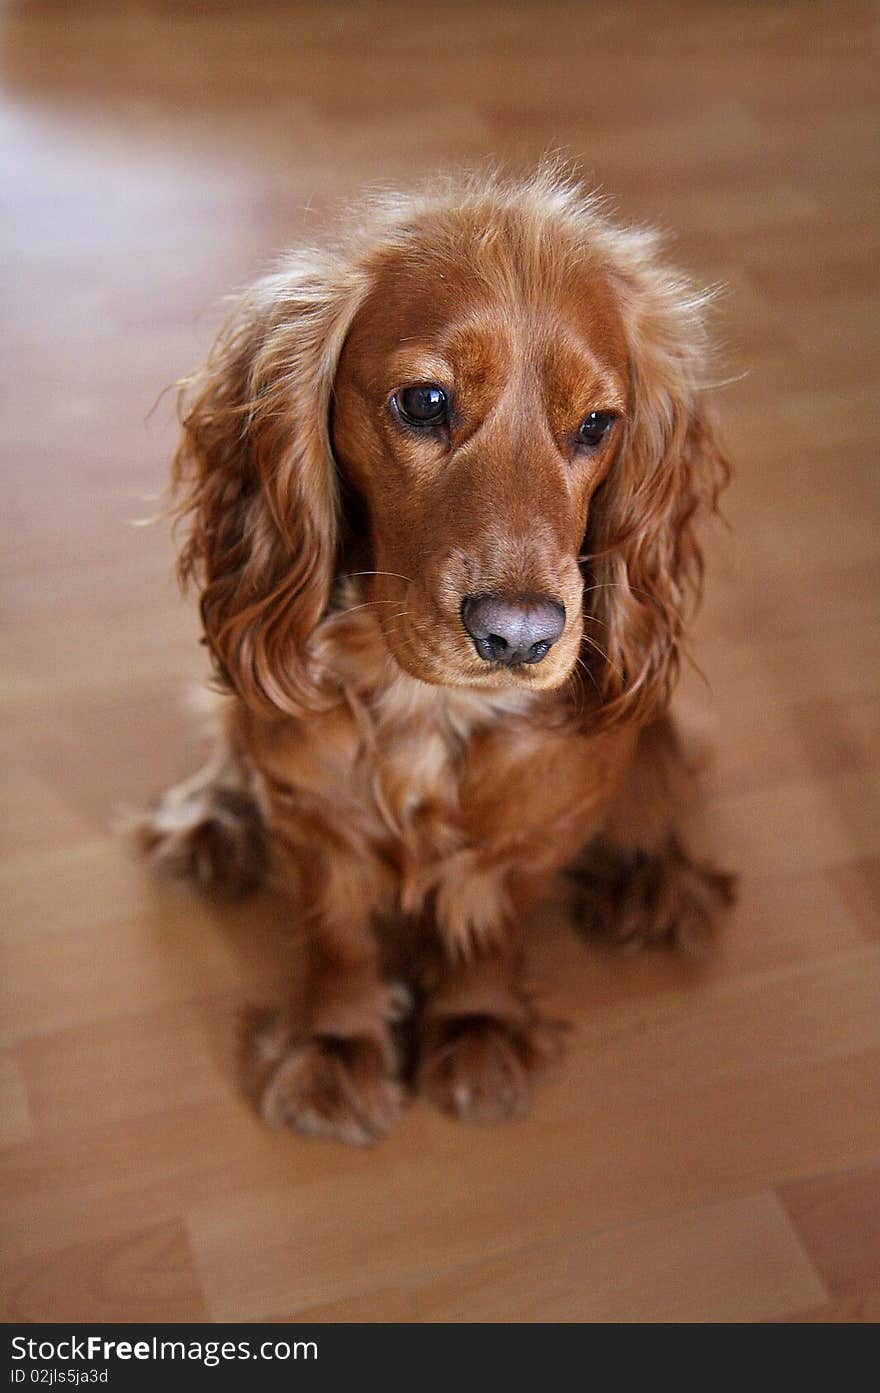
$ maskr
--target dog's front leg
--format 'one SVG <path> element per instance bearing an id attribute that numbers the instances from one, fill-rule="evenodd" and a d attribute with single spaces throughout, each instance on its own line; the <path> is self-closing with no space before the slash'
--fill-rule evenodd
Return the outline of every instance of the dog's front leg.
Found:
<path id="1" fill-rule="evenodd" d="M 504 881 L 506 893 L 497 895 L 497 920 L 491 924 L 486 875 L 469 878 L 466 867 L 456 868 L 453 894 L 439 893 L 438 950 L 426 971 L 424 1004 L 419 1018 L 417 1085 L 442 1110 L 468 1121 L 492 1122 L 523 1114 L 528 1110 L 533 1077 L 560 1059 L 564 1046 L 565 1025 L 541 1015 L 523 984 L 518 924 L 532 894 L 510 896 L 500 870 L 492 879 L 499 888 Z M 474 891 L 473 903 L 469 904 L 468 886 Z"/>
<path id="2" fill-rule="evenodd" d="M 404 1099 L 391 1027 L 406 1007 L 399 990 L 382 979 L 377 942 L 369 919 L 380 887 L 376 870 L 336 850 L 316 857 L 313 848 L 300 872 L 300 894 L 309 927 L 305 1015 L 298 1023 L 281 1016 L 258 1033 L 255 1043 L 261 1114 L 273 1126 L 288 1125 L 304 1133 L 364 1145 L 380 1140 L 398 1119 Z"/>
<path id="3" fill-rule="evenodd" d="M 669 718 L 661 718 L 641 731 L 634 758 L 608 810 L 602 834 L 587 843 L 569 869 L 575 889 L 575 919 L 587 934 L 627 954 L 652 944 L 673 944 L 693 953 L 702 952 L 712 943 L 722 917 L 735 899 L 735 878 L 697 857 L 689 850 L 688 824 L 696 824 L 700 815 L 700 789 L 694 768 L 685 757 L 677 731 Z"/>

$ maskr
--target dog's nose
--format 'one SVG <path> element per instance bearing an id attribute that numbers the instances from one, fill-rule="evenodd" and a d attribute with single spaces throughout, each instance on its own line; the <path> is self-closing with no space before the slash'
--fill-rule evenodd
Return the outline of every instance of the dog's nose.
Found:
<path id="1" fill-rule="evenodd" d="M 540 595 L 499 596 L 486 594 L 465 597 L 461 611 L 463 624 L 474 643 L 477 652 L 483 660 L 509 666 L 540 663 L 562 633 L 566 618 L 564 605 L 548 596 Z"/>

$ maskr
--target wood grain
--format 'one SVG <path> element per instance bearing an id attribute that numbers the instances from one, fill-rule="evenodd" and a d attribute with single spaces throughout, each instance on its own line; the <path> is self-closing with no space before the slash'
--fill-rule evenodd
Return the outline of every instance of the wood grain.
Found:
<path id="1" fill-rule="evenodd" d="M 42 4 L 7 4 L 0 16 L 0 159 L 4 173 L 3 298 L 0 748 L 8 800 L 0 834 L 0 1184 L 3 1237 L 2 1313 L 14 1321 L 216 1319 L 877 1321 L 880 1286 L 880 485 L 875 384 L 880 357 L 875 14 L 860 0 L 765 6 L 748 3 L 448 3 L 426 24 L 398 0 L 286 5 Z M 241 1010 L 283 997 L 299 961 L 296 931 L 271 895 L 224 910 L 152 881 L 109 831 L 116 806 L 144 801 L 196 764 L 201 736 L 186 691 L 205 674 L 193 606 L 177 598 L 167 528 L 134 525 L 156 513 L 176 432 L 171 384 L 199 363 L 222 313 L 222 297 L 294 242 L 319 237 L 327 215 L 366 182 L 403 183 L 442 164 L 499 159 L 523 166 L 551 147 L 569 150 L 629 217 L 669 229 L 672 252 L 701 280 L 727 286 L 717 303 L 719 412 L 738 475 L 725 507 L 731 527 L 710 533 L 709 590 L 679 705 L 713 751 L 700 836 L 742 876 L 741 903 L 715 956 L 698 966 L 660 954 L 624 962 L 586 949 L 552 906 L 535 915 L 531 966 L 548 1006 L 574 1021 L 571 1059 L 538 1096 L 532 1117 L 497 1130 L 463 1129 L 416 1102 L 386 1146 L 366 1154 L 265 1132 L 240 1094 L 234 1057 Z"/>

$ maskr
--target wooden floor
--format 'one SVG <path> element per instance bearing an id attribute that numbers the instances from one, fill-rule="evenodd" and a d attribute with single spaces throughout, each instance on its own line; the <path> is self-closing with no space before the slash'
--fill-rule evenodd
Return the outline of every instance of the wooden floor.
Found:
<path id="1" fill-rule="evenodd" d="M 41 3 L 4 5 L 0 25 L 3 523 L 0 744 L 7 791 L 0 876 L 3 916 L 0 1190 L 4 1228 L 3 1309 L 6 1320 L 313 1319 L 395 1321 L 880 1319 L 880 520 L 876 391 L 879 337 L 877 16 L 873 3 L 579 3 L 313 4 Z M 678 258 L 702 279 L 727 285 L 717 313 L 726 356 L 719 407 L 739 476 L 726 504 L 732 531 L 717 530 L 697 652 L 709 683 L 688 679 L 683 702 L 716 746 L 706 833 L 742 877 L 742 901 L 715 958 L 700 969 L 664 955 L 620 962 L 587 950 L 550 911 L 538 917 L 533 964 L 549 1005 L 576 1022 L 569 1065 L 542 1090 L 531 1118 L 499 1129 L 465 1129 L 416 1103 L 386 1146 L 367 1153 L 266 1132 L 239 1095 L 232 1059 L 241 1008 L 270 1001 L 297 960 L 278 906 L 260 901 L 219 915 L 185 892 L 155 885 L 108 831 L 115 804 L 143 800 L 194 766 L 200 747 L 184 691 L 204 671 L 192 607 L 176 596 L 166 528 L 134 528 L 162 486 L 174 437 L 173 404 L 161 389 L 199 362 L 219 318 L 218 300 L 287 243 L 319 235 L 325 213 L 366 181 L 404 182 L 443 162 L 531 158 L 550 148 L 567 148 L 617 200 L 621 215 L 670 228 Z"/>

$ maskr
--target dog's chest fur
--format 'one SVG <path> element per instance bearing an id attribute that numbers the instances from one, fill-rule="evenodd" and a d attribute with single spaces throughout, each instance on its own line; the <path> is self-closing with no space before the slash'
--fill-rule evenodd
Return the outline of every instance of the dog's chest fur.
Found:
<path id="1" fill-rule="evenodd" d="M 488 757 L 497 763 L 500 743 L 511 746 L 529 740 L 529 694 L 517 692 L 492 696 L 432 688 L 395 670 L 387 682 L 373 687 L 346 685 L 343 698 L 332 711 L 310 719 L 249 725 L 248 752 L 266 787 L 273 820 L 294 816 L 297 808 L 332 820 L 337 836 L 362 844 L 363 840 L 419 858 L 441 856 L 463 841 L 472 806 L 467 792 L 481 782 L 477 772 Z"/>
<path id="2" fill-rule="evenodd" d="M 558 696 L 515 689 L 488 692 L 429 686 L 400 672 L 368 617 L 349 617 L 343 639 L 321 654 L 334 663 L 341 698 L 331 711 L 309 719 L 250 724 L 246 745 L 263 790 L 263 803 L 271 828 L 289 842 L 316 838 L 353 862 L 381 864 L 394 877 L 396 898 L 407 912 L 417 913 L 433 892 L 440 922 L 455 936 L 470 935 L 502 920 L 512 873 L 547 874 L 571 857 L 589 836 L 621 769 L 619 740 L 586 735 Z M 340 639 L 340 623 L 327 636 Z"/>

